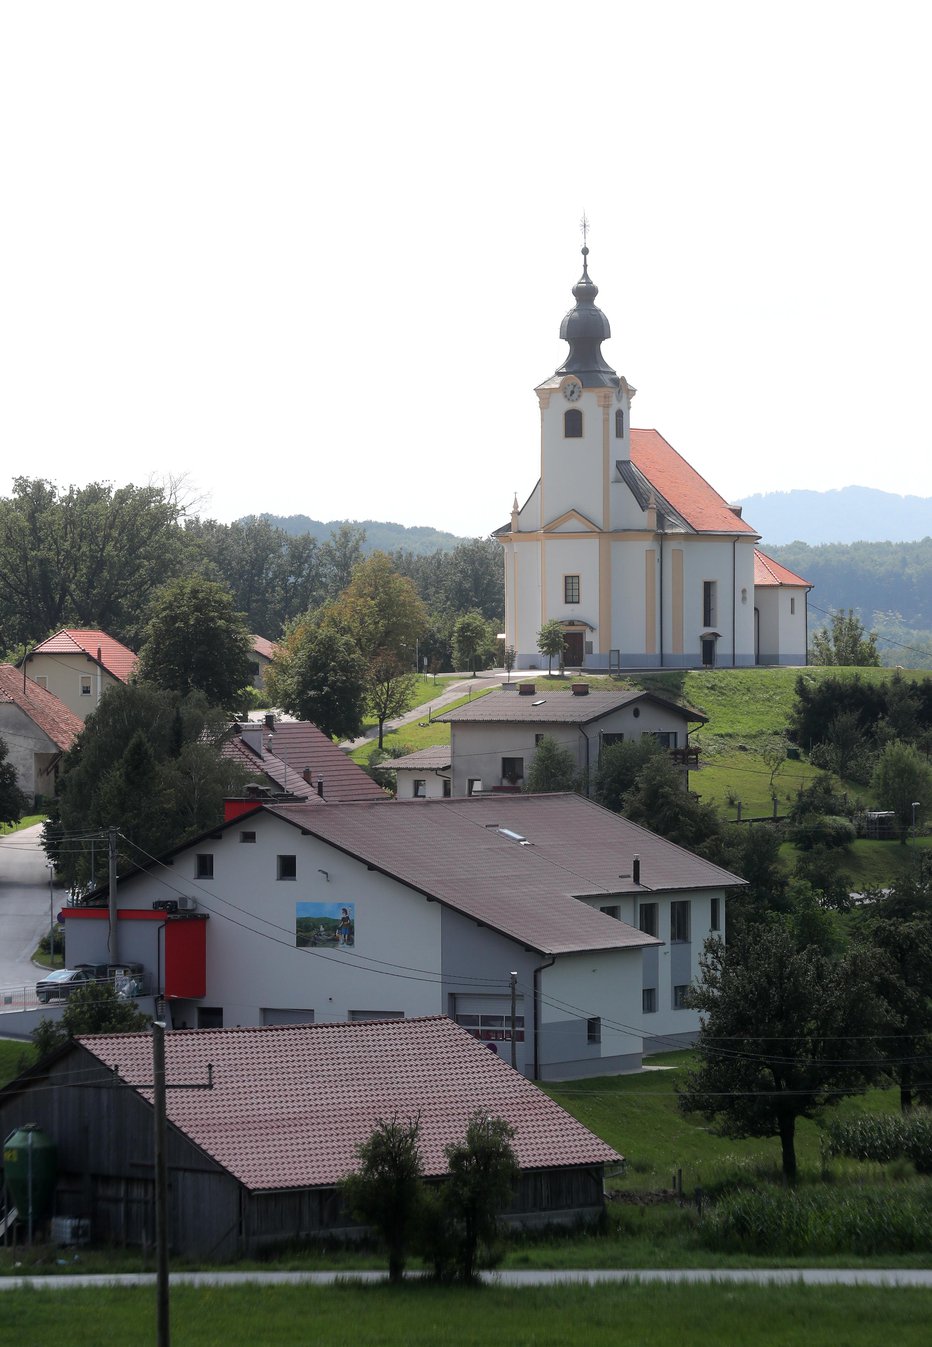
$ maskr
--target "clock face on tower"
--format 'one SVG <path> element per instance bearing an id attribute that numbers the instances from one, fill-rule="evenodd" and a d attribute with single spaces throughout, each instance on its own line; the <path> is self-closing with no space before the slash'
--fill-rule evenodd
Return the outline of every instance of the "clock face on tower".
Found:
<path id="1" fill-rule="evenodd" d="M 578 401 L 581 395 L 582 391 L 581 385 L 575 381 L 571 381 L 564 385 L 562 390 L 564 398 L 571 403 Z"/>

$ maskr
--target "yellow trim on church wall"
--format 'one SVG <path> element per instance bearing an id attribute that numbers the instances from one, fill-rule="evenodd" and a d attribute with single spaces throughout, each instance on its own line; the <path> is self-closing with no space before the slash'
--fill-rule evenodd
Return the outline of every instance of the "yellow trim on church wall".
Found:
<path id="1" fill-rule="evenodd" d="M 603 412 L 603 515 L 602 528 L 608 530 L 611 524 L 610 510 L 611 506 L 610 477 L 610 409 L 612 401 L 612 390 L 604 389 L 598 392 L 597 401 Z"/>
<path id="2" fill-rule="evenodd" d="M 657 555 L 655 549 L 646 549 L 644 553 L 645 567 L 645 653 L 650 654 L 656 653 L 657 645 L 657 612 L 656 595 L 657 573 Z"/>

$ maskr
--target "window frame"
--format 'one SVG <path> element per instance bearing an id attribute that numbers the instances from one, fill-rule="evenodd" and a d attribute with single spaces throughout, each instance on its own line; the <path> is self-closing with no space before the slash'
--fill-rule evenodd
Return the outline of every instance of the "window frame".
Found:
<path id="1" fill-rule="evenodd" d="M 587 1017 L 587 1045 L 601 1045 L 602 1039 L 602 1024 L 601 1017 L 597 1016 Z"/>
<path id="2" fill-rule="evenodd" d="M 659 924 L 659 905 L 656 901 L 638 902 L 638 911 L 637 915 L 638 929 L 643 933 L 658 938 Z M 648 925 L 644 924 L 645 918 L 643 913 L 652 911 L 653 915 Z"/>
<path id="3" fill-rule="evenodd" d="M 514 784 L 524 780 L 525 774 L 525 764 L 523 756 L 502 756 L 501 761 L 501 775 L 504 781 Z"/>
<path id="4" fill-rule="evenodd" d="M 564 586 L 564 604 L 569 605 L 578 605 L 581 601 L 581 587 L 579 574 L 564 574 L 563 578 Z"/>
<path id="5" fill-rule="evenodd" d="M 577 438 L 583 438 L 584 432 L 583 414 L 580 407 L 571 407 L 564 410 L 563 421 L 564 439 Z"/>
<path id="6" fill-rule="evenodd" d="M 642 1014 L 652 1014 L 657 1013 L 657 990 L 655 986 L 648 988 L 642 988 Z"/>
<path id="7" fill-rule="evenodd" d="M 87 695 L 88 696 L 92 695 L 92 677 L 89 675 L 80 675 L 80 695 L 82 696 Z"/>
<path id="8" fill-rule="evenodd" d="M 297 877 L 297 858 L 296 854 L 278 854 L 276 857 L 276 880 L 281 881 L 296 881 Z M 285 873 L 289 870 L 293 870 L 293 873 Z"/>
<path id="9" fill-rule="evenodd" d="M 721 907 L 721 899 L 718 897 L 712 897 L 710 901 L 710 931 L 718 933 L 721 929 L 720 919 Z"/>
<path id="10" fill-rule="evenodd" d="M 674 984 L 672 990 L 672 1008 L 675 1010 L 686 1010 L 690 1009 L 686 1002 L 691 983 L 685 984 Z"/>
<path id="11" fill-rule="evenodd" d="M 617 408 L 615 412 L 615 439 L 624 439 L 624 412 L 623 408 Z"/>
<path id="12" fill-rule="evenodd" d="M 691 900 L 673 900 L 670 904 L 670 943 L 686 944 L 691 943 Z M 686 934 L 682 934 L 684 927 Z"/>
<path id="13" fill-rule="evenodd" d="M 413 791 L 413 798 L 417 798 L 421 799 L 427 797 L 427 792 L 426 788 L 427 784 L 426 778 L 415 778 L 412 783 Z"/>
<path id="14" fill-rule="evenodd" d="M 703 580 L 702 610 L 703 614 L 703 628 L 714 628 L 717 622 L 717 580 Z"/>
<path id="15" fill-rule="evenodd" d="M 239 838 L 240 844 L 255 844 L 257 841 L 257 836 L 254 830 L 240 831 Z"/>
<path id="16" fill-rule="evenodd" d="M 215 874 L 214 869 L 214 853 L 195 853 L 195 879 L 213 879 Z"/>

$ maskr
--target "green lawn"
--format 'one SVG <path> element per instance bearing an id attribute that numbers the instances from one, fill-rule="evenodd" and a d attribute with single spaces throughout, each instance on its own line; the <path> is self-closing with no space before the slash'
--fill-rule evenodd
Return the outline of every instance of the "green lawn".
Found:
<path id="1" fill-rule="evenodd" d="M 436 745 L 447 745 L 450 741 L 450 725 L 445 723 L 438 723 L 428 719 L 428 710 L 424 709 L 424 721 L 405 725 L 396 730 L 386 730 L 383 737 L 385 748 L 403 746 L 409 752 Z M 499 685 L 477 684 L 475 690 L 456 700 L 435 709 L 438 715 L 474 700 L 493 691 Z M 349 756 L 361 766 L 365 766 L 377 748 L 377 739 L 373 739 L 351 751 Z M 427 684 L 432 684 L 432 679 L 426 679 Z M 429 695 L 424 701 L 429 701 Z"/>
<path id="2" fill-rule="evenodd" d="M 413 1284 L 343 1286 L 255 1286 L 216 1288 L 177 1287 L 171 1293 L 172 1340 L 180 1347 L 275 1347 L 317 1344 L 332 1347 L 487 1347 L 496 1342 L 515 1347 L 569 1347 L 573 1344 L 640 1347 L 732 1347 L 872 1347 L 893 1337 L 901 1347 L 926 1347 L 932 1294 L 925 1290 L 789 1286 L 785 1287 L 616 1285 L 470 1289 Z M 144 1345 L 154 1341 L 154 1290 L 110 1288 L 69 1291 L 3 1291 L 0 1347 L 67 1341 L 69 1347 L 98 1347 L 103 1339 Z"/>
<path id="3" fill-rule="evenodd" d="M 25 816 L 14 824 L 0 823 L 0 836 L 7 835 L 16 832 L 40 822 L 44 822 L 46 817 L 45 813 L 38 813 Z"/>

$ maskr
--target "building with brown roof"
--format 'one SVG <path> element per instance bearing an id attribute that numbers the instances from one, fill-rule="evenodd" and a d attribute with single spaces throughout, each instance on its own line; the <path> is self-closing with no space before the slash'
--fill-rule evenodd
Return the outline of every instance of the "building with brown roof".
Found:
<path id="1" fill-rule="evenodd" d="M 523 795 L 423 801 L 229 803 L 227 823 L 131 874 L 119 882 L 117 931 L 109 941 L 106 891 L 63 911 L 69 963 L 116 962 L 141 962 L 174 1027 L 214 1027 L 448 1014 L 509 1059 L 513 1044 L 519 1068 L 533 1078 L 561 1079 L 637 1069 L 644 1051 L 691 1042 L 700 1020 L 686 1002 L 705 935 L 724 929 L 726 895 L 743 880 L 577 795 Z M 516 1026 L 512 1037 L 511 974 L 516 978 Z"/>
<path id="2" fill-rule="evenodd" d="M 598 288 L 589 277 L 585 247 L 582 276 L 572 290 L 576 303 L 563 319 L 559 334 L 570 346 L 561 368 L 536 388 L 541 418 L 540 479 L 522 507 L 515 497 L 510 522 L 496 531 L 505 558 L 505 643 L 516 651 L 518 669 L 542 667 L 536 633 L 551 619 L 563 627 L 565 665 L 595 669 L 804 664 L 806 659 L 805 581 L 794 579 L 800 606 L 786 604 L 785 621 L 771 622 L 769 591 L 760 610 L 755 578 L 755 546 L 760 536 L 656 430 L 631 429 L 631 403 L 637 391 L 605 361 L 600 344 L 612 334 L 606 317 L 595 304 Z"/>
<path id="3" fill-rule="evenodd" d="M 234 721 L 229 735 L 221 746 L 222 755 L 235 761 L 252 773 L 264 776 L 270 789 L 277 793 L 288 793 L 301 800 L 358 801 L 384 798 L 384 790 L 332 740 L 310 722 L 284 721 L 269 713 L 261 721 Z"/>
<path id="4" fill-rule="evenodd" d="M 57 794 L 58 767 L 62 754 L 69 750 L 84 724 L 57 696 L 24 675 L 22 670 L 4 663 L 0 668 L 0 736 L 7 745 L 10 760 L 14 767 L 20 789 L 37 801 Z"/>
<path id="5" fill-rule="evenodd" d="M 250 650 L 251 682 L 254 687 L 260 690 L 265 688 L 265 672 L 275 656 L 277 649 L 276 643 L 254 633 L 250 637 Z"/>
<path id="6" fill-rule="evenodd" d="M 257 1253 L 264 1247 L 326 1234 L 351 1233 L 355 1224 L 343 1208 L 337 1186 L 358 1164 L 357 1149 L 381 1119 L 420 1120 L 419 1146 L 425 1179 L 441 1181 L 448 1169 L 443 1147 L 464 1138 L 468 1118 L 479 1108 L 512 1124 L 521 1180 L 507 1218 L 522 1225 L 593 1218 L 602 1211 L 604 1172 L 623 1158 L 464 1030 L 442 1016 L 406 1020 L 168 1033 L 166 1037 L 167 1117 L 166 1159 L 170 1178 L 169 1245 L 180 1256 L 221 1261 Z M 57 1145 L 56 1215 L 90 1220 L 93 1239 L 153 1247 L 152 1048 L 149 1034 L 83 1037 L 0 1091 L 0 1124 L 4 1135 L 27 1123 L 36 1123 Z"/>
<path id="7" fill-rule="evenodd" d="M 63 629 L 39 644 L 25 656 L 23 663 L 28 677 L 57 696 L 83 722 L 96 707 L 107 689 L 119 683 L 126 683 L 135 670 L 137 657 L 135 653 L 105 632 L 97 629 Z"/>

